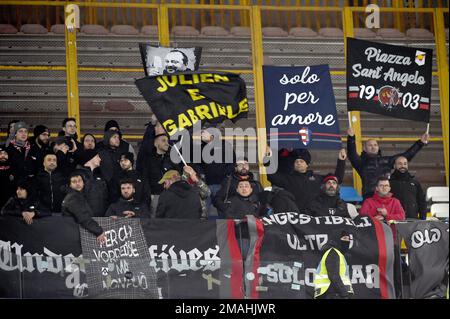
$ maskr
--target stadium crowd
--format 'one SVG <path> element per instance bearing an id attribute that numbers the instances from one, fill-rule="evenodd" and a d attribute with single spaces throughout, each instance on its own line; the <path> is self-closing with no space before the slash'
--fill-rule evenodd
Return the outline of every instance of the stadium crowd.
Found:
<path id="1" fill-rule="evenodd" d="M 207 219 L 214 208 L 219 218 L 241 219 L 250 214 L 259 217 L 286 211 L 303 213 L 314 216 L 330 215 L 348 217 L 354 217 L 347 205 L 340 197 L 339 190 L 344 177 L 347 154 L 352 165 L 362 178 L 364 200 L 358 214 L 372 216 L 379 220 L 425 219 L 427 206 L 421 185 L 408 170 L 408 162 L 427 144 L 429 136 L 425 134 L 404 152 L 389 156 L 382 155 L 377 140 L 369 140 L 364 143 L 364 151 L 358 155 L 355 145 L 355 135 L 352 129 L 348 130 L 347 150 L 343 149 L 338 153 L 335 172 L 324 175 L 317 174 L 309 169 L 312 160 L 310 152 L 305 149 L 278 150 L 279 163 L 277 172 L 267 176 L 273 187 L 266 191 L 251 172 L 248 160 L 233 153 L 232 162 L 225 162 L 226 152 L 231 147 L 225 140 L 215 145 L 214 152 L 220 152 L 221 161 L 209 163 L 176 164 L 171 160 L 169 138 L 156 122 L 149 123 L 137 154 L 132 145 L 122 138 L 122 132 L 116 120 L 110 120 L 105 124 L 103 140 L 97 141 L 93 134 L 86 133 L 79 142 L 76 119 L 67 118 L 62 121 L 62 129 L 55 140 L 51 142 L 49 129 L 44 125 L 34 125 L 33 135 L 29 138 L 29 126 L 21 120 L 11 121 L 8 125 L 7 139 L 0 147 L 0 176 L 2 187 L 0 195 L 1 214 L 17 216 L 30 225 L 34 219 L 59 214 L 71 216 L 81 225 L 97 236 L 98 241 L 104 241 L 104 231 L 91 217 L 159 218 Z M 201 137 L 203 147 L 207 147 L 215 137 L 204 130 Z M 272 150 L 268 146 L 264 162 L 267 166 L 273 158 Z"/>

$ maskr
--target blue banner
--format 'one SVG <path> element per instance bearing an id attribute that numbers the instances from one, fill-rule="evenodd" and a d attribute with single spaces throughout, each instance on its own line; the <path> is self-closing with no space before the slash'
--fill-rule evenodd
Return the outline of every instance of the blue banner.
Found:
<path id="1" fill-rule="evenodd" d="M 341 139 L 335 101 L 329 69 L 328 65 L 317 65 L 319 66 L 291 67 L 263 66 L 266 125 L 269 145 L 278 142 L 278 148 L 337 149 L 341 149 Z"/>

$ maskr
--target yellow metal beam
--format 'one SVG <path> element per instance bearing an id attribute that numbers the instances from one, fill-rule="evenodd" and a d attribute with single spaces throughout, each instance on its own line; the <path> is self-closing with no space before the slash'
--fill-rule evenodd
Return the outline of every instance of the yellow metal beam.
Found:
<path id="1" fill-rule="evenodd" d="M 166 4 L 160 4 L 158 10 L 158 33 L 160 45 L 165 46 L 169 46 L 170 42 L 169 20 L 169 17 L 168 8 Z"/>
<path id="2" fill-rule="evenodd" d="M 345 55 L 345 59 L 347 56 L 347 37 L 354 37 L 353 22 L 353 14 L 349 7 L 345 7 L 343 13 L 343 23 L 344 39 Z M 358 153 L 359 155 L 362 151 L 362 147 L 361 136 L 362 138 L 361 129 L 360 112 L 349 112 L 349 125 L 351 125 L 355 133 L 357 154 Z M 353 177 L 354 187 L 360 194 L 362 189 L 362 183 L 361 179 L 359 175 L 355 169 L 353 169 Z"/>
<path id="3" fill-rule="evenodd" d="M 79 107 L 78 75 L 77 70 L 78 66 L 77 59 L 77 54 L 76 35 L 77 29 L 75 25 L 70 21 L 66 21 L 69 19 L 65 19 L 65 36 L 66 58 L 66 71 L 67 93 L 67 105 L 68 117 L 72 117 L 76 119 L 77 125 L 77 132 L 80 137 L 80 129 L 81 125 Z M 71 24 L 72 30 L 70 33 L 68 30 L 68 25 Z M 66 15 L 67 16 L 66 9 L 65 11 Z"/>
<path id="4" fill-rule="evenodd" d="M 263 160 L 267 144 L 265 116 L 264 93 L 263 72 L 262 68 L 263 64 L 263 44 L 261 18 L 261 9 L 257 6 L 252 6 L 250 18 L 250 22 L 252 39 L 252 57 L 254 76 L 255 103 L 256 105 L 256 122 L 258 141 L 258 162 L 261 184 L 265 187 L 271 184 L 267 180 L 266 170 L 263 164 Z"/>
<path id="5" fill-rule="evenodd" d="M 434 11 L 434 19 L 433 17 L 434 24 L 436 47 L 436 53 L 439 77 L 439 89 L 441 113 L 441 120 L 443 139 L 444 158 L 446 174 L 446 185 L 449 186 L 449 75 L 448 58 L 446 49 L 445 26 L 444 12 L 441 8 Z"/>

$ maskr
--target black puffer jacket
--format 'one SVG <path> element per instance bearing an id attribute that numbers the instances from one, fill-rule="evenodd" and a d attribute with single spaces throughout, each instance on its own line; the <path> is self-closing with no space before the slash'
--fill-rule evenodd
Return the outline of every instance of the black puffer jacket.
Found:
<path id="1" fill-rule="evenodd" d="M 108 191 L 106 183 L 99 174 L 94 174 L 89 168 L 83 167 L 78 166 L 77 170 L 82 174 L 84 179 L 85 185 L 83 192 L 92 211 L 94 217 L 103 217 L 109 204 Z"/>
<path id="2" fill-rule="evenodd" d="M 100 227 L 96 221 L 92 219 L 94 215 L 83 192 L 80 192 L 70 189 L 64 199 L 62 203 L 62 212 L 63 216 L 70 216 L 74 218 L 78 224 L 79 224 L 97 237 L 103 233 L 103 229 Z"/>
<path id="3" fill-rule="evenodd" d="M 134 170 L 125 171 L 121 170 L 118 175 L 118 176 L 113 179 L 112 186 L 110 190 L 110 197 L 112 202 L 116 202 L 120 197 L 120 181 L 126 179 L 132 180 L 134 184 L 135 190 L 134 198 L 137 202 L 146 204 L 149 209 L 151 206 L 151 193 L 150 188 L 148 182 L 141 174 Z"/>
<path id="4" fill-rule="evenodd" d="M 99 147 L 99 153 L 101 160 L 100 167 L 100 171 L 103 177 L 107 183 L 111 183 L 112 179 L 118 175 L 121 169 L 119 163 L 122 152 L 119 147 L 117 148 L 113 148 L 109 145 L 109 141 L 112 136 L 117 133 L 113 131 L 108 131 L 104 133 L 103 147 Z"/>
<path id="5" fill-rule="evenodd" d="M 63 200 L 65 195 L 63 191 L 63 186 L 66 185 L 67 179 L 60 171 L 55 171 L 50 173 L 42 169 L 37 175 L 35 179 L 35 185 L 34 185 L 38 200 L 40 209 L 50 212 L 61 212 L 61 204 Z"/>
<path id="6" fill-rule="evenodd" d="M 341 199 L 339 195 L 333 196 L 329 196 L 322 192 L 312 200 L 309 204 L 306 213 L 312 216 L 318 217 L 319 216 L 339 216 L 344 217 L 351 218 L 348 211 L 346 203 Z"/>
<path id="7" fill-rule="evenodd" d="M 24 211 L 35 211 L 37 217 L 49 216 L 45 213 L 42 215 L 37 207 L 36 201 L 34 197 L 25 199 L 21 199 L 16 196 L 10 198 L 2 208 L 1 211 L 1 215 L 9 215 L 21 217 Z"/>
<path id="8" fill-rule="evenodd" d="M 113 216 L 124 217 L 123 212 L 126 211 L 131 211 L 135 213 L 134 217 L 139 218 L 150 218 L 150 214 L 149 210 L 146 205 L 134 199 L 132 200 L 127 200 L 121 197 L 118 201 L 110 205 L 106 212 L 106 217 Z"/>
<path id="9" fill-rule="evenodd" d="M 393 168 L 396 158 L 403 155 L 409 161 L 420 151 L 425 144 L 420 140 L 416 141 L 409 149 L 404 152 L 390 156 L 382 156 L 381 149 L 376 156 L 371 156 L 364 151 L 358 156 L 356 149 L 355 136 L 348 136 L 347 145 L 348 156 L 352 165 L 361 177 L 363 186 L 362 191 L 364 197 L 370 196 L 376 185 L 377 178 L 381 176 L 389 176 L 391 171 Z"/>
<path id="10" fill-rule="evenodd" d="M 294 195 L 296 204 L 300 212 L 304 211 L 312 200 L 320 193 L 320 188 L 324 175 L 314 174 L 313 170 L 302 173 L 295 171 L 289 174 L 286 174 L 278 172 L 277 173 L 268 175 L 268 179 L 271 183 L 288 191 Z M 345 173 L 345 160 L 337 160 L 337 165 L 335 171 L 335 175 L 338 179 L 338 182 L 341 183 Z"/>
<path id="11" fill-rule="evenodd" d="M 179 181 L 172 184 L 168 189 L 163 191 L 160 195 L 156 212 L 156 218 L 171 218 L 194 219 L 200 219 L 202 214 L 202 208 L 199 195 L 186 181 Z"/>
<path id="12" fill-rule="evenodd" d="M 260 182 L 256 181 L 253 176 L 253 173 L 250 172 L 247 176 L 241 176 L 234 173 L 231 175 L 226 177 L 224 181 L 221 184 L 221 188 L 213 199 L 213 204 L 218 210 L 219 215 L 221 218 L 225 218 L 227 209 L 230 202 L 231 198 L 237 194 L 236 192 L 237 186 L 240 180 L 248 180 L 252 187 L 254 195 L 263 191 L 263 188 Z"/>
<path id="13" fill-rule="evenodd" d="M 415 219 L 426 219 L 427 207 L 426 199 L 425 194 L 420 183 L 408 172 L 402 173 L 396 170 L 395 170 L 390 179 L 391 191 L 395 198 L 399 199 L 400 202 L 405 212 L 406 218 Z"/>
<path id="14" fill-rule="evenodd" d="M 247 215 L 253 215 L 259 218 L 260 205 L 257 194 L 253 192 L 250 196 L 244 197 L 238 194 L 234 195 L 230 200 L 230 203 L 227 208 L 224 216 L 228 219 L 243 219 Z"/>

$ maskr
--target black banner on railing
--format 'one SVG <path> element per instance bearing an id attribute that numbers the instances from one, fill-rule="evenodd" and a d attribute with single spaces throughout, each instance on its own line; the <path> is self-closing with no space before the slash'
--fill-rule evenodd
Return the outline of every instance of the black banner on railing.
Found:
<path id="1" fill-rule="evenodd" d="M 389 45 L 380 43 L 348 38 L 347 43 L 347 99 L 348 111 L 363 111 L 398 118 L 424 122 L 429 123 L 431 100 L 432 63 L 433 53 L 432 49 L 420 49 L 409 47 Z"/>

